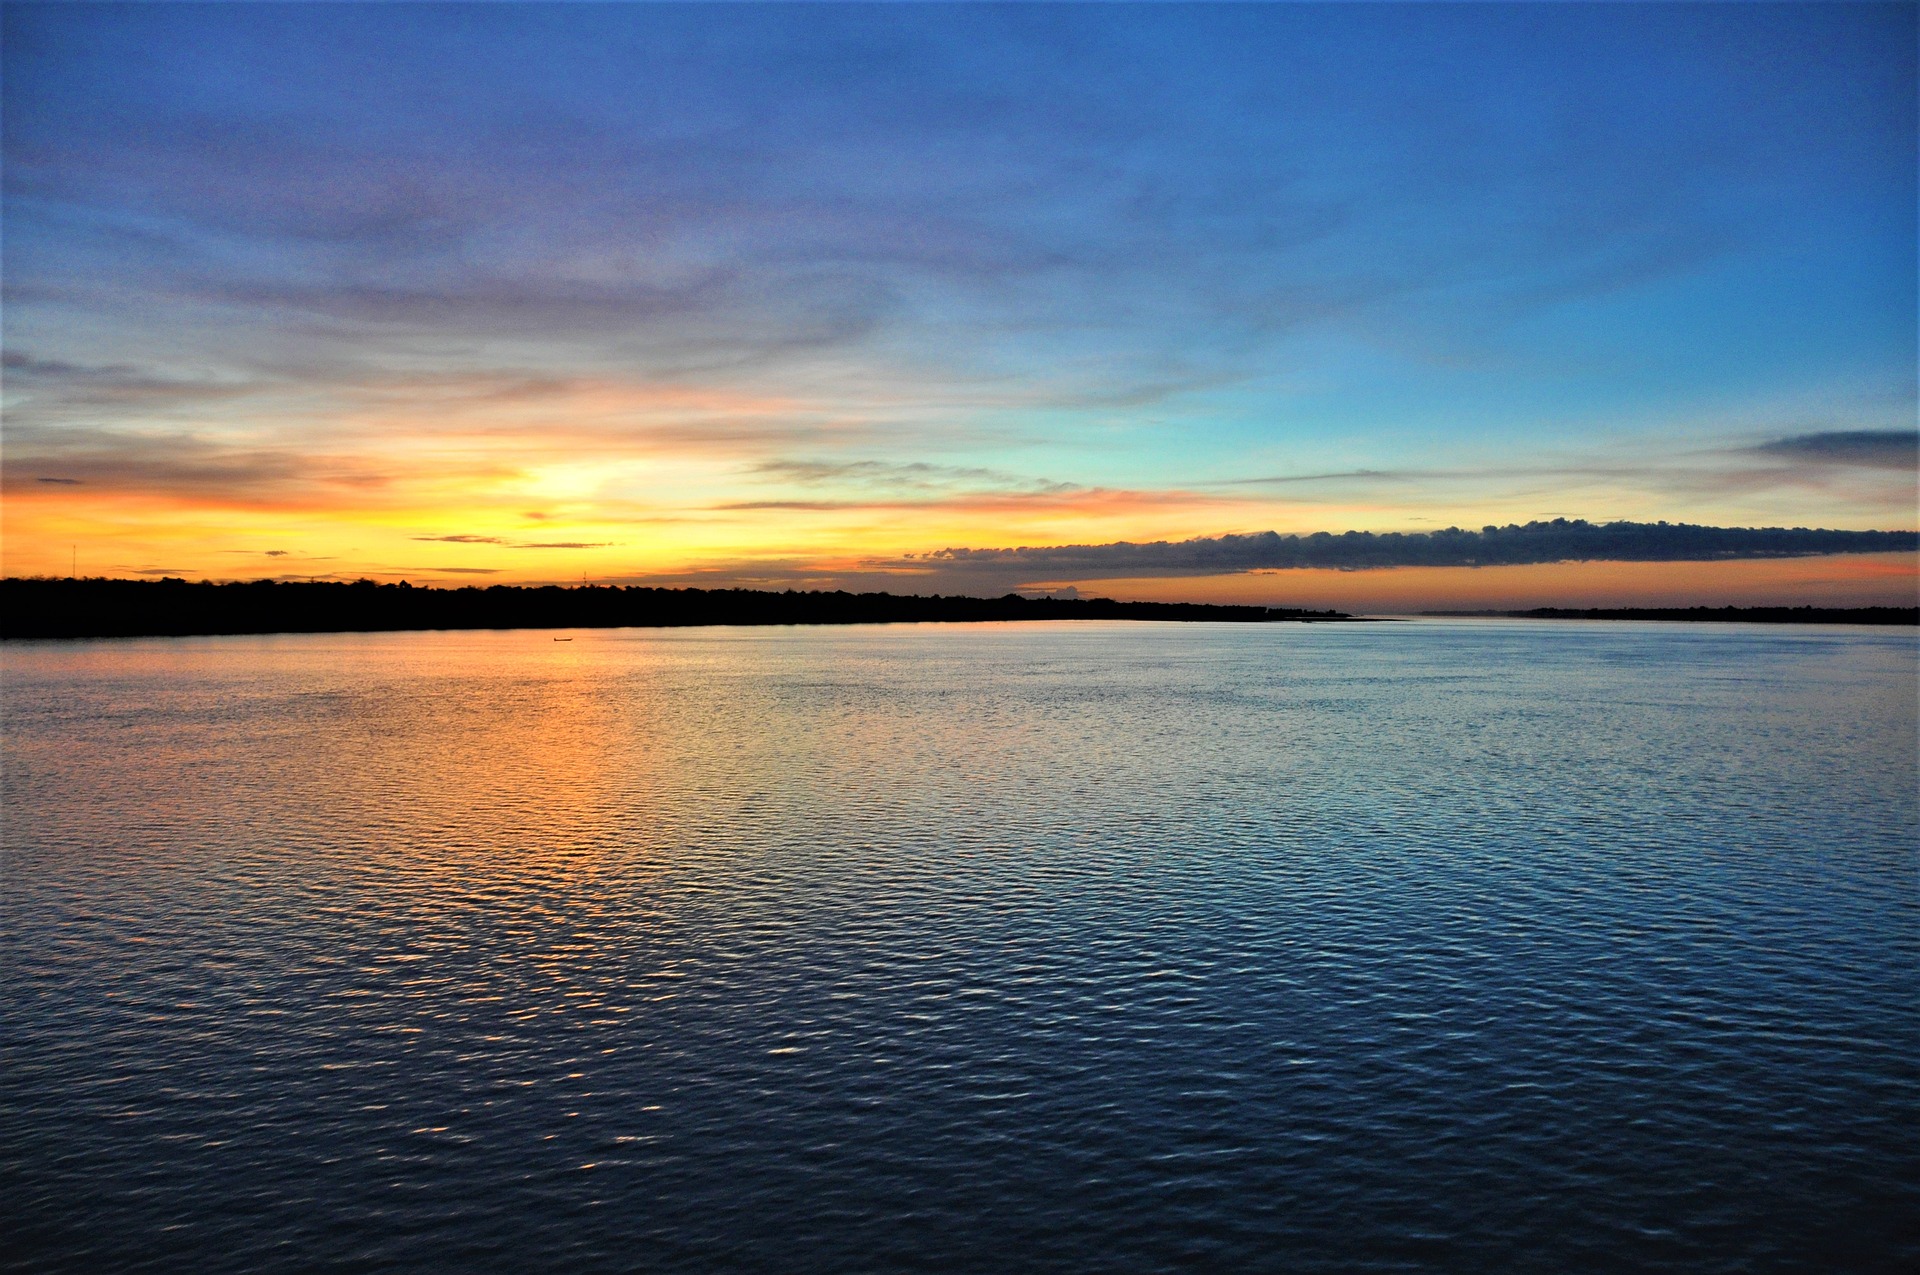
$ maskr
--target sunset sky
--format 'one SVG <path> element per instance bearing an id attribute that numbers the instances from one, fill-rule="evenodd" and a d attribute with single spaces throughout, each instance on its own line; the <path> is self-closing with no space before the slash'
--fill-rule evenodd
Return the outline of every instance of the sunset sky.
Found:
<path id="1" fill-rule="evenodd" d="M 4 17 L 4 572 L 408 580 L 420 584 L 587 580 L 976 592 L 1072 585 L 1089 594 L 1369 606 L 1914 601 L 1912 553 L 1699 562 L 1163 572 L 1115 550 L 1101 574 L 1063 575 L 1014 556 L 963 573 L 943 551 L 1158 541 L 1264 532 L 1421 531 L 1560 518 L 1891 531 L 1916 527 L 1916 7 L 1905 5 L 1124 6 L 6 5 Z"/>

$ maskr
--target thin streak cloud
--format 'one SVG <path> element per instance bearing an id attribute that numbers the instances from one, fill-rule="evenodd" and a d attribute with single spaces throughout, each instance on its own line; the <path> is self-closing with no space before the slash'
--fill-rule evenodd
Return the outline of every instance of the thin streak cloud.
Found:
<path id="1" fill-rule="evenodd" d="M 472 534 L 451 534 L 447 535 L 415 536 L 409 538 L 415 541 L 467 545 L 497 546 L 518 549 L 593 549 L 611 547 L 611 542 L 552 541 L 542 542 L 530 542 L 514 541 L 503 537 Z"/>
<path id="2" fill-rule="evenodd" d="M 1910 430 L 1851 430 L 1818 432 L 1786 437 L 1761 444 L 1751 450 L 1759 455 L 1814 465 L 1855 466 L 1880 469 L 1920 470 L 1920 433 Z"/>

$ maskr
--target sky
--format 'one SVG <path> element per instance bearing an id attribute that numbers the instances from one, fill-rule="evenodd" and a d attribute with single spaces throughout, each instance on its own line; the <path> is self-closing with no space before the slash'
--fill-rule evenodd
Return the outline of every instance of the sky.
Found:
<path id="1" fill-rule="evenodd" d="M 0 450 L 6 574 L 389 579 L 441 585 L 545 581 L 1094 594 L 1373 607 L 1915 601 L 1916 554 L 1839 541 L 1794 558 L 1737 539 L 1715 560 L 1608 559 L 1468 564 L 1224 557 L 1179 542 L 1323 532 L 1415 533 L 1558 520 L 1911 532 L 1916 511 L 1916 6 L 1820 5 L 89 5 L 4 5 L 4 374 Z"/>

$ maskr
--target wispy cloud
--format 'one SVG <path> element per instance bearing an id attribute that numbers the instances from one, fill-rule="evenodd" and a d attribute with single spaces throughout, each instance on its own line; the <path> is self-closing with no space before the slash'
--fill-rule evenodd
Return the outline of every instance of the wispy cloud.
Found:
<path id="1" fill-rule="evenodd" d="M 140 433 L 90 428 L 17 426 L 8 431 L 6 485 L 17 490 L 19 471 L 41 467 L 60 470 L 55 485 L 90 488 L 90 495 L 117 492 L 200 501 L 276 502 L 290 499 L 297 490 L 317 496 L 317 489 L 330 489 L 336 502 L 342 487 L 364 490 L 382 485 L 387 478 L 362 459 L 303 455 L 299 451 L 227 445 L 185 433 Z M 35 485 L 47 481 L 35 475 Z"/>
<path id="2" fill-rule="evenodd" d="M 1489 503 L 1514 495 L 1541 496 L 1607 489 L 1656 495 L 1669 503 L 1698 504 L 1703 498 L 1759 495 L 1800 489 L 1827 493 L 1863 507 L 1885 506 L 1890 477 L 1897 498 L 1900 475 L 1912 476 L 1916 468 L 1916 434 L 1894 430 L 1852 430 L 1794 435 L 1762 443 L 1708 444 L 1649 439 L 1631 448 L 1530 450 L 1512 462 L 1281 473 L 1192 483 L 1198 490 L 1271 489 L 1303 501 L 1349 500 L 1360 494 L 1405 508 L 1457 505 L 1463 495 L 1475 495 Z M 1895 507 L 1912 504 L 1896 498 Z"/>
<path id="3" fill-rule="evenodd" d="M 1000 469 L 913 461 L 791 459 L 779 457 L 753 466 L 753 474 L 773 480 L 802 485 L 844 485 L 901 490 L 938 491 L 962 488 L 1036 492 L 1046 494 L 1069 492 L 1081 489 L 1080 484 L 1026 476 Z"/>
<path id="4" fill-rule="evenodd" d="M 489 13 L 464 30 L 367 14 L 351 36 L 331 16 L 295 14 L 220 33 L 193 16 L 134 19 L 99 40 L 221 49 L 244 65 L 298 46 L 313 70 L 217 98 L 195 91 L 189 57 L 61 99 L 24 94 L 9 139 L 8 187 L 20 219 L 68 226 L 74 258 L 31 257 L 12 282 L 99 308 L 133 297 L 239 330 L 293 331 L 357 350 L 379 341 L 442 359 L 474 347 L 539 349 L 544 360 L 621 366 L 645 376 L 852 366 L 864 381 L 909 371 L 923 388 L 1017 375 L 1032 403 L 1144 407 L 1270 372 L 1277 338 L 1341 319 L 1380 336 L 1499 345 L 1498 328 L 1519 314 L 1686 275 L 1739 238 L 1708 193 L 1751 161 L 1753 128 L 1738 116 L 1690 113 L 1686 130 L 1650 127 L 1657 104 L 1621 100 L 1606 73 L 1569 63 L 1552 86 L 1530 83 L 1544 46 L 1525 28 L 1492 40 L 1486 83 L 1470 83 L 1392 23 L 1204 15 L 1119 22 L 1064 15 L 1041 30 L 992 10 L 879 22 L 848 12 L 798 27 L 757 10 L 728 15 L 722 59 L 676 15 L 643 10 L 571 25 Z M 1432 86 L 1408 112 L 1405 83 L 1370 66 L 1272 76 L 1276 52 L 1330 38 L 1349 55 L 1385 40 Z M 1518 77 L 1592 125 L 1574 153 L 1552 146 L 1485 94 L 1500 77 Z M 680 46 L 686 60 L 651 66 L 651 94 L 607 93 L 625 41 Z M 471 40 L 511 42 L 546 89 L 500 94 Z M 409 82 L 425 58 L 452 97 L 438 113 L 387 86 Z M 368 59 L 383 68 L 349 102 L 320 68 Z M 1218 92 L 1243 94 L 1250 109 L 1214 119 Z M 39 74 L 98 75 L 54 57 Z M 149 125 L 133 133 L 119 126 L 134 102 Z M 1189 57 L 1210 67 L 1198 81 L 1181 70 Z"/>
<path id="5" fill-rule="evenodd" d="M 238 375 L 219 377 L 168 374 L 130 364 L 87 364 L 58 359 L 39 358 L 23 352 L 7 351 L 3 357 L 8 397 L 14 401 L 8 412 L 18 421 L 97 419 L 102 413 L 165 413 L 197 405 L 236 399 L 262 392 L 267 385 L 257 378 Z"/>
<path id="6" fill-rule="evenodd" d="M 1763 443 L 1750 450 L 1756 454 L 1803 464 L 1865 467 L 1879 469 L 1920 470 L 1920 432 L 1909 430 L 1846 430 L 1818 432 L 1790 436 Z"/>
<path id="7" fill-rule="evenodd" d="M 525 542 L 509 540 L 503 537 L 471 534 L 449 534 L 451 535 L 412 536 L 413 541 L 470 545 L 499 546 L 517 549 L 590 549 L 610 547 L 611 542 L 589 542 L 567 541 Z"/>
<path id="8" fill-rule="evenodd" d="M 1294 484 L 1328 483 L 1361 481 L 1372 482 L 1393 482 L 1407 480 L 1412 475 L 1375 469 L 1359 469 L 1355 470 L 1287 475 L 1288 474 L 1232 479 L 1226 480 L 1225 486 L 1282 486 Z"/>

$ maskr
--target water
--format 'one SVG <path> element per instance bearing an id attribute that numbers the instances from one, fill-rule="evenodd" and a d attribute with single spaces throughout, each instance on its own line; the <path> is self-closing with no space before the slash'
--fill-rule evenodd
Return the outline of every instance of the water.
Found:
<path id="1" fill-rule="evenodd" d="M 0 1082 L 0 1245 L 10 1269 L 917 1270 L 1911 1269 L 1920 1257 L 1920 916 L 1914 635 L 1855 629 L 1442 622 L 1367 626 L 939 626 L 814 629 L 334 635 L 10 645 L 6 650 L 4 1077 Z"/>

